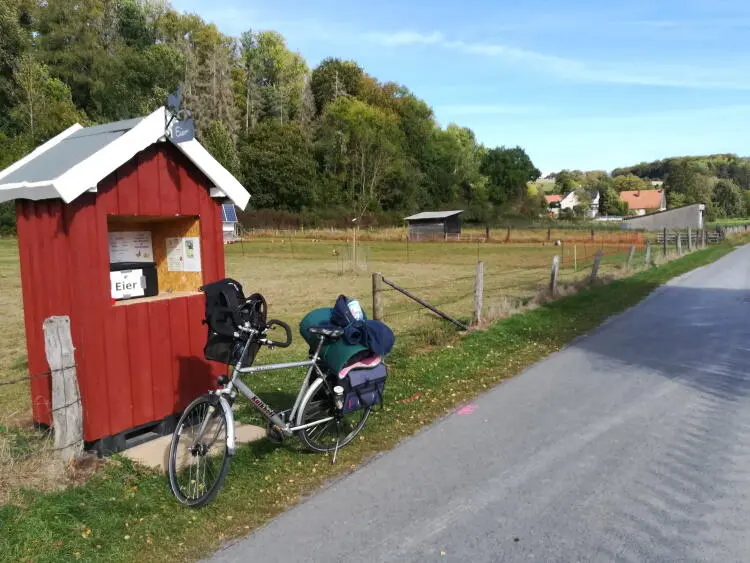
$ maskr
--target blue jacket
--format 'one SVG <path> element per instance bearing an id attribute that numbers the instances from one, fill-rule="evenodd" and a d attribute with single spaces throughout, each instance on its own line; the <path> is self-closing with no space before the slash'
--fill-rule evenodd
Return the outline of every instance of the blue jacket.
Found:
<path id="1" fill-rule="evenodd" d="M 375 355 L 383 357 L 390 353 L 395 343 L 395 336 L 393 332 L 385 323 L 374 320 L 355 320 L 348 308 L 346 296 L 340 295 L 335 303 L 330 321 L 344 329 L 343 337 L 347 344 L 365 346 Z"/>

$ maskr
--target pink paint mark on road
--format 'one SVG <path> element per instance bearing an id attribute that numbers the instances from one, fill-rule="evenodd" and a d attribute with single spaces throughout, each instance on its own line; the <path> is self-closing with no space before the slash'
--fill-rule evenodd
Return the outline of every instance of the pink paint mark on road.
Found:
<path id="1" fill-rule="evenodd" d="M 455 411 L 457 414 L 463 416 L 471 415 L 472 414 L 476 411 L 478 407 L 475 405 L 467 405 Z"/>

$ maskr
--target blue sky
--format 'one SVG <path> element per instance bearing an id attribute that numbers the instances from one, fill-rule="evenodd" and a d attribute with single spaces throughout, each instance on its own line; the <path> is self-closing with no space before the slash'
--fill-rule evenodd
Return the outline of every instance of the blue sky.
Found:
<path id="1" fill-rule="evenodd" d="M 172 0 L 174 8 L 195 13 L 216 24 L 226 34 L 236 35 L 246 30 L 276 29 L 286 37 L 290 48 L 299 51 L 312 67 L 327 56 L 353 59 L 377 79 L 401 83 L 430 104 L 442 126 L 452 122 L 471 127 L 486 146 L 523 146 L 543 173 L 565 168 L 606 169 L 677 155 L 728 152 L 749 155 L 750 117 L 750 4 L 744 0 L 633 0 L 623 3 L 582 0 L 555 2 L 551 0 L 499 1 L 391 0 L 363 3 L 322 0 Z"/>

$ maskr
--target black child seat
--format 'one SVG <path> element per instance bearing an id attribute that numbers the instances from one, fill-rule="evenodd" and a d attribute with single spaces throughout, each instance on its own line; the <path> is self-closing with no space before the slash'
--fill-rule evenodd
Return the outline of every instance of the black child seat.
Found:
<path id="1" fill-rule="evenodd" d="M 203 322 L 208 326 L 207 342 L 204 348 L 204 355 L 206 359 L 232 365 L 238 363 L 248 335 L 239 331 L 239 327 L 248 321 L 251 327 L 259 331 L 266 327 L 267 305 L 263 296 L 258 293 L 245 297 L 241 284 L 229 277 L 216 282 L 204 285 L 200 289 L 205 295 L 205 318 Z M 250 344 L 247 354 L 242 360 L 244 365 L 251 365 L 261 344 L 257 341 Z"/>

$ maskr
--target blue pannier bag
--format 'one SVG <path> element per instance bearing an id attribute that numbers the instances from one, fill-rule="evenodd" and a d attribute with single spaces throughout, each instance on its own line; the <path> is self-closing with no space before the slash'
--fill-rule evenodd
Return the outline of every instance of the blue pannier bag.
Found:
<path id="1" fill-rule="evenodd" d="M 344 414 L 383 403 L 383 392 L 388 372 L 384 363 L 380 362 L 373 367 L 358 367 L 351 370 L 339 383 L 344 389 L 344 402 L 342 410 Z"/>

